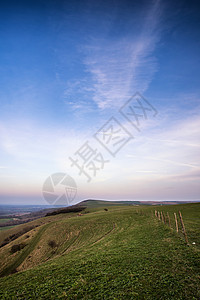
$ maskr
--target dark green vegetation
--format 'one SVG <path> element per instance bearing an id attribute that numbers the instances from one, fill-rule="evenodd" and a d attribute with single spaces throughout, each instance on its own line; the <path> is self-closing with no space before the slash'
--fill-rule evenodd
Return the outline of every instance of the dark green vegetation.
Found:
<path id="1" fill-rule="evenodd" d="M 27 245 L 23 243 L 19 243 L 21 244 L 16 244 L 11 247 L 11 253 L 14 253 L 21 250 L 22 249 Z"/>
<path id="2" fill-rule="evenodd" d="M 104 205 L 97 207 L 88 207 L 83 215 L 75 213 L 50 216 L 38 220 L 33 225 L 39 225 L 15 239 L 0 249 L 0 259 L 2 264 L 0 284 L 0 299 L 7 299 L 200 299 L 199 267 L 200 249 L 200 204 L 190 204 L 170 206 L 108 206 Z M 154 209 L 169 213 L 174 228 L 173 212 L 181 211 L 187 232 L 190 245 L 186 245 L 182 233 L 178 234 L 162 223 L 154 216 Z M 12 234 L 17 234 L 17 227 L 22 231 L 22 227 L 27 225 L 20 225 L 3 233 L 3 239 Z M 26 244 L 24 248 L 12 254 L 10 250 L 14 244 Z M 5 276 L 15 272 L 13 275 Z"/>
<path id="3" fill-rule="evenodd" d="M 0 231 L 8 229 L 14 227 L 12 226 L 7 226 L 7 223 L 11 222 L 13 219 L 11 218 L 0 218 L 0 225 L 3 225 L 1 226 L 3 227 L 0 226 Z"/>
<path id="4" fill-rule="evenodd" d="M 55 210 L 52 212 L 47 213 L 46 216 L 50 216 L 54 215 L 63 214 L 74 212 L 80 212 L 82 211 L 87 207 L 75 205 L 74 206 L 63 208 L 56 210 Z"/>
<path id="5" fill-rule="evenodd" d="M 0 227 L 0 231 L 6 230 L 14 227 L 15 226 L 7 226 L 3 227 Z"/>
<path id="6" fill-rule="evenodd" d="M 1 219 L 0 217 L 0 223 L 5 223 L 12 220 L 12 218 L 3 218 Z"/>

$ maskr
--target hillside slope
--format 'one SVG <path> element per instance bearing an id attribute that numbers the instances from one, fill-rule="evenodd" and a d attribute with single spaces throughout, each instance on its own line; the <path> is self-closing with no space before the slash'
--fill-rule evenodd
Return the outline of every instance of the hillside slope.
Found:
<path id="1" fill-rule="evenodd" d="M 102 209 L 98 209 L 83 215 L 71 214 L 70 217 L 65 215 L 53 216 L 41 219 L 41 224 L 28 233 L 28 238 L 26 233 L 0 249 L 2 267 L 0 283 L 0 295 L 2 299 L 138 299 L 199 299 L 200 295 L 199 268 L 199 220 L 200 204 L 188 204 L 178 206 L 162 207 L 163 211 L 168 211 L 172 220 L 173 212 L 182 211 L 189 239 L 190 246 L 186 245 L 183 237 L 156 219 L 153 214 L 154 207 L 132 207 L 127 206 L 109 207 L 107 212 Z M 26 243 L 24 248 L 12 254 L 10 252 L 12 245 Z M 9 276 L 4 276 L 14 272 L 18 272 Z"/>

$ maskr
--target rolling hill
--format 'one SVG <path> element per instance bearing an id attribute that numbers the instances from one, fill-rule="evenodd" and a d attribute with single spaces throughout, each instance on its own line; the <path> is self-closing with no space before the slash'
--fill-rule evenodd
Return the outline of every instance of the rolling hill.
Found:
<path id="1" fill-rule="evenodd" d="M 200 295 L 199 269 L 200 247 L 200 203 L 179 205 L 162 206 L 162 211 L 169 214 L 173 228 L 171 229 L 156 218 L 154 214 L 154 209 L 161 210 L 161 206 L 144 206 L 124 205 L 117 203 L 110 205 L 91 201 L 83 204 L 88 207 L 83 211 L 78 213 L 74 212 L 58 214 L 41 218 L 26 224 L 22 224 L 0 233 L 0 243 L 9 242 L 0 248 L 0 260 L 1 264 L 0 275 L 0 295 L 2 299 L 199 299 Z M 176 233 L 173 216 L 174 212 L 178 213 L 181 209 L 190 245 L 186 245 L 182 232 Z M 10 238 L 14 235 L 15 239 Z"/>

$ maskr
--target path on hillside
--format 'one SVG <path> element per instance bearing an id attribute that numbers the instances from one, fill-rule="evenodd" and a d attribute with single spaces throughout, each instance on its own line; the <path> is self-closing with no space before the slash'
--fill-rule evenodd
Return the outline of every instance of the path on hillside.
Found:
<path id="1" fill-rule="evenodd" d="M 113 232 L 116 227 L 116 225 L 117 224 L 113 223 L 113 228 L 106 233 L 101 237 L 93 243 L 90 245 L 92 245 L 96 244 L 102 240 L 107 236 Z"/>

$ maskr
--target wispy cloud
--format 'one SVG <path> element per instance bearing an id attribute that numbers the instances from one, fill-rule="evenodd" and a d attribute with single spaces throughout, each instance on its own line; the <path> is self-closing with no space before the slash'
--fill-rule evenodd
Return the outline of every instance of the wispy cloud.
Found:
<path id="1" fill-rule="evenodd" d="M 156 45 L 159 40 L 160 34 L 158 29 L 160 21 L 161 11 L 161 6 L 160 1 L 154 1 L 151 8 L 146 12 L 146 16 L 141 25 L 141 30 L 139 33 L 135 32 L 132 36 L 130 31 L 134 31 L 134 25 L 130 23 L 130 30 L 124 37 L 117 40 L 111 41 L 107 39 L 101 39 L 93 38 L 90 44 L 86 46 L 86 57 L 84 62 L 88 71 L 92 75 L 94 92 L 93 95 L 93 99 L 97 104 L 99 108 L 113 107 L 114 105 L 119 106 L 122 102 L 133 94 L 137 90 L 144 92 L 148 87 L 157 69 L 157 64 L 156 59 L 153 55 Z"/>
<path id="2" fill-rule="evenodd" d="M 199 166 L 187 163 L 182 162 L 178 162 L 173 160 L 158 158 L 150 156 L 143 156 L 142 159 L 152 160 L 154 161 L 158 161 L 174 165 L 180 166 L 184 166 L 193 168 L 197 168 L 198 170 Z M 136 158 L 139 156 L 129 155 L 126 157 L 132 158 L 136 157 Z"/>
<path id="3" fill-rule="evenodd" d="M 127 159 L 132 160 L 131 164 L 127 162 L 127 178 L 132 178 L 134 181 L 138 179 L 137 173 L 149 173 L 145 171 L 152 172 L 152 175 L 145 179 L 152 181 L 157 182 L 162 180 L 166 183 L 171 181 L 176 182 L 176 189 L 178 194 L 180 191 L 178 185 L 178 181 L 184 181 L 190 192 L 191 189 L 190 184 L 198 179 L 200 172 L 199 145 L 199 130 L 200 122 L 198 118 L 191 118 L 193 117 L 187 119 L 178 121 L 168 126 L 163 126 L 162 121 L 155 132 L 146 132 L 146 134 L 135 139 L 133 151 L 129 148 L 126 155 Z M 195 185 L 194 191 L 198 192 L 199 188 Z M 131 170 L 128 166 L 134 166 Z M 139 179 L 144 180 L 144 177 Z"/>
<path id="4" fill-rule="evenodd" d="M 177 144 L 179 145 L 193 147 L 200 147 L 200 144 L 193 142 L 195 143 L 189 143 L 186 141 L 175 140 L 171 139 L 172 140 L 168 139 L 170 140 L 166 139 L 155 139 L 148 137 L 148 139 L 153 141 L 160 142 L 172 145 L 177 145 Z"/>

